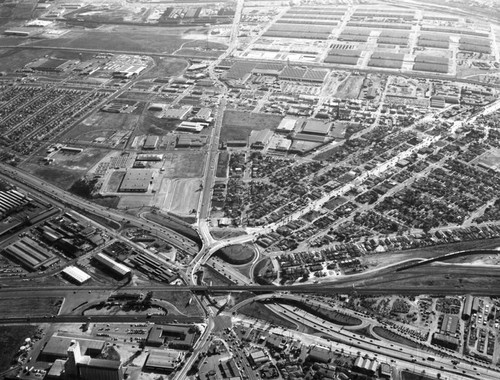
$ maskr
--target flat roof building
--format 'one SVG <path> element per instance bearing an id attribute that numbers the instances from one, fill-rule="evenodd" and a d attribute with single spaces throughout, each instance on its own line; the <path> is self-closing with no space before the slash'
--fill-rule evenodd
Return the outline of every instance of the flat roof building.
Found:
<path id="1" fill-rule="evenodd" d="M 182 349 L 189 349 L 193 347 L 196 339 L 195 333 L 191 331 L 190 326 L 153 326 L 150 330 L 146 341 L 146 345 L 159 347 L 168 343 L 169 348 Z"/>
<path id="2" fill-rule="evenodd" d="M 63 359 L 67 358 L 67 350 L 73 340 L 78 339 L 82 353 L 91 357 L 95 357 L 102 353 L 105 345 L 105 341 L 89 339 L 83 337 L 65 336 L 59 336 L 53 335 L 48 341 L 42 350 L 40 356 L 40 360 L 52 362 L 58 359 Z"/>
<path id="3" fill-rule="evenodd" d="M 191 106 L 182 106 L 184 107 L 176 108 L 170 108 L 164 111 L 161 118 L 184 120 L 191 111 L 193 107 Z"/>
<path id="4" fill-rule="evenodd" d="M 95 256 L 95 260 L 99 263 L 103 265 L 106 269 L 108 269 L 120 277 L 124 277 L 131 274 L 131 269 L 126 266 L 122 264 L 117 262 L 106 255 L 102 253 L 100 253 Z"/>
<path id="5" fill-rule="evenodd" d="M 179 131 L 193 132 L 198 133 L 202 131 L 209 124 L 206 124 L 208 123 L 183 121 L 184 122 L 180 123 L 176 130 Z"/>
<path id="6" fill-rule="evenodd" d="M 119 188 L 119 192 L 147 192 L 154 179 L 154 170 L 136 170 L 132 169 L 127 171 L 123 179 Z"/>
<path id="7" fill-rule="evenodd" d="M 154 371 L 155 372 L 159 372 L 170 373 L 176 369 L 182 361 L 184 356 L 182 352 L 177 350 L 169 349 L 161 350 L 151 349 L 149 355 L 145 364 L 145 369 Z"/>
<path id="8" fill-rule="evenodd" d="M 147 136 L 143 145 L 143 149 L 148 150 L 153 150 L 157 148 L 159 141 L 159 136 L 151 135 L 149 136 Z"/>
<path id="9" fill-rule="evenodd" d="M 297 122 L 297 118 L 284 117 L 281 121 L 276 131 L 282 133 L 289 133 L 293 131 L 295 127 Z"/>
<path id="10" fill-rule="evenodd" d="M 329 133 L 332 126 L 332 123 L 318 120 L 307 120 L 303 128 L 302 133 L 318 135 L 326 135 Z"/>

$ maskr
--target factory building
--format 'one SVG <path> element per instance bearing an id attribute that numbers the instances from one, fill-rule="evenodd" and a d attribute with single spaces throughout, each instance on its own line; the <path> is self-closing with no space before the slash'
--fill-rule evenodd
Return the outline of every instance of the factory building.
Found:
<path id="1" fill-rule="evenodd" d="M 146 150 L 153 150 L 157 148 L 159 141 L 159 136 L 155 136 L 154 135 L 150 136 L 147 136 L 143 145 L 143 149 Z"/>
<path id="2" fill-rule="evenodd" d="M 98 253 L 95 257 L 96 262 L 103 266 L 106 269 L 110 271 L 118 277 L 123 278 L 126 276 L 131 274 L 131 269 L 124 265 L 117 262 L 106 255 L 102 253 Z"/>
<path id="3" fill-rule="evenodd" d="M 132 169 L 127 171 L 120 185 L 119 190 L 121 192 L 147 192 L 152 184 L 154 177 L 154 170 L 136 170 Z"/>
<path id="4" fill-rule="evenodd" d="M 61 358 L 55 363 L 49 372 L 48 378 L 53 379 L 70 379 L 93 380 L 121 380 L 125 377 L 121 362 L 117 360 L 99 359 L 83 354 L 78 340 L 72 340 L 67 348 L 67 359 L 63 362 Z"/>
<path id="5" fill-rule="evenodd" d="M 63 276 L 70 280 L 71 281 L 79 285 L 80 285 L 89 280 L 91 277 L 86 273 L 80 269 L 74 266 L 69 266 L 62 271 Z"/>
<path id="6" fill-rule="evenodd" d="M 19 209 L 29 203 L 28 198 L 23 194 L 15 190 L 8 190 L 6 191 L 0 191 L 0 218 L 4 218 L 6 216 L 10 213 Z"/>
<path id="7" fill-rule="evenodd" d="M 146 362 L 144 368 L 153 372 L 158 373 L 165 373 L 167 374 L 173 372 L 182 362 L 184 355 L 181 351 L 170 349 L 161 350 L 151 349 Z"/>
<path id="8" fill-rule="evenodd" d="M 13 243 L 5 248 L 4 251 L 7 255 L 15 261 L 20 263 L 22 266 L 31 271 L 36 271 L 40 269 L 44 269 L 58 262 L 59 258 L 32 239 L 28 237 L 23 237 L 23 238 Z"/>
<path id="9" fill-rule="evenodd" d="M 58 359 L 65 359 L 68 357 L 67 350 L 71 343 L 75 338 L 73 337 L 53 335 L 44 346 L 40 354 L 39 360 L 47 362 L 52 362 Z M 101 354 L 105 346 L 105 342 L 101 340 L 96 340 L 78 337 L 79 344 L 84 355 L 92 357 L 96 357 Z"/>
<path id="10" fill-rule="evenodd" d="M 302 131 L 302 133 L 322 136 L 327 136 L 330 131 L 332 127 L 332 123 L 328 122 L 325 122 L 317 120 L 307 120 L 304 125 Z"/>
<path id="11" fill-rule="evenodd" d="M 377 360 L 373 360 L 367 357 L 364 357 L 358 356 L 355 361 L 354 365 L 354 369 L 362 373 L 369 374 L 367 375 L 373 376 L 377 370 L 378 366 Z"/>
<path id="12" fill-rule="evenodd" d="M 162 161 L 164 157 L 163 154 L 138 154 L 136 157 L 136 161 Z"/>
<path id="13" fill-rule="evenodd" d="M 160 326 L 156 325 L 151 328 L 146 341 L 146 345 L 149 346 L 159 347 L 167 343 L 170 348 L 188 350 L 194 346 L 196 338 L 195 333 L 191 330 L 190 326 Z"/>
<path id="14" fill-rule="evenodd" d="M 206 123 L 196 122 L 182 121 L 184 122 L 180 123 L 176 130 L 178 131 L 182 131 L 198 133 L 202 131 L 204 128 L 208 126 L 208 124 Z"/>
<path id="15" fill-rule="evenodd" d="M 284 117 L 281 121 L 278 127 L 277 128 L 276 132 L 281 133 L 289 133 L 293 132 L 297 122 L 297 118 Z"/>

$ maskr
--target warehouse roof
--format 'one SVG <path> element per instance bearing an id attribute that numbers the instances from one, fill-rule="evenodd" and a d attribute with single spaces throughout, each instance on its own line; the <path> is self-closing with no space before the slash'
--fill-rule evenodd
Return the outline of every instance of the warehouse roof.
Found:
<path id="1" fill-rule="evenodd" d="M 126 266 L 115 261 L 106 255 L 102 253 L 96 254 L 96 258 L 100 263 L 105 265 L 117 273 L 123 275 L 125 275 L 131 272 L 130 268 Z"/>
<path id="2" fill-rule="evenodd" d="M 80 284 L 90 279 L 91 277 L 86 273 L 80 269 L 74 266 L 70 266 L 66 268 L 62 271 L 62 272 Z"/>
<path id="3" fill-rule="evenodd" d="M 160 368 L 167 369 L 174 369 L 178 363 L 182 360 L 182 354 L 180 351 L 171 349 L 167 349 L 163 350 L 151 350 L 147 359 L 146 367 Z"/>

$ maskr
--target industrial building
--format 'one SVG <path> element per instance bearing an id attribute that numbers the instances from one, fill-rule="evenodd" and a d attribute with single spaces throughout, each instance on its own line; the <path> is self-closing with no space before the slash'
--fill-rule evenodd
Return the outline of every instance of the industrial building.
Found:
<path id="1" fill-rule="evenodd" d="M 35 271 L 41 269 L 45 269 L 59 261 L 58 257 L 29 237 L 23 237 L 23 238 L 13 243 L 5 248 L 4 251 L 9 257 L 18 262 L 24 267 L 31 271 Z"/>
<path id="2" fill-rule="evenodd" d="M 136 161 L 162 161 L 164 157 L 163 154 L 138 154 L 136 157 Z"/>
<path id="3" fill-rule="evenodd" d="M 200 136 L 184 135 L 184 134 L 179 136 L 177 140 L 176 147 L 200 148 L 201 147 L 207 144 L 208 136 Z"/>
<path id="4" fill-rule="evenodd" d="M 170 108 L 164 111 L 162 115 L 162 118 L 184 120 L 187 116 L 192 110 L 192 106 L 182 106 L 184 107 L 176 108 Z"/>
<path id="5" fill-rule="evenodd" d="M 148 108 L 149 111 L 158 112 L 160 112 L 164 110 L 167 105 L 166 104 L 156 103 L 152 103 Z"/>
<path id="6" fill-rule="evenodd" d="M 119 190 L 121 192 L 147 192 L 154 179 L 154 170 L 136 170 L 132 169 L 127 171 L 120 185 Z"/>
<path id="7" fill-rule="evenodd" d="M 157 148 L 159 141 L 159 136 L 151 135 L 152 136 L 147 136 L 143 145 L 143 149 L 146 150 L 153 150 Z"/>
<path id="8" fill-rule="evenodd" d="M 145 364 L 144 369 L 152 371 L 156 373 L 170 373 L 176 369 L 183 361 L 184 355 L 181 351 L 170 349 L 160 350 L 152 349 L 149 354 L 147 360 Z"/>
<path id="9" fill-rule="evenodd" d="M 135 76 L 139 75 L 147 66 L 143 65 L 131 65 L 126 67 L 122 67 L 118 70 L 114 71 L 112 75 L 115 78 L 128 79 Z"/>
<path id="10" fill-rule="evenodd" d="M 457 350 L 460 344 L 460 340 L 458 338 L 443 334 L 439 333 L 434 333 L 432 339 L 432 344 L 438 345 L 453 350 Z"/>
<path id="11" fill-rule="evenodd" d="M 364 357 L 358 356 L 355 361 L 354 365 L 354 369 L 358 371 L 369 375 L 372 376 L 374 375 L 378 368 L 378 364 L 376 360 L 373 360 L 367 357 Z"/>
<path id="12" fill-rule="evenodd" d="M 304 124 L 302 131 L 302 133 L 306 134 L 310 134 L 323 136 L 327 135 L 330 131 L 332 126 L 332 123 L 318 120 L 314 120 L 310 119 L 312 120 L 307 120 Z"/>
<path id="13" fill-rule="evenodd" d="M 131 269 L 126 266 L 115 261 L 103 253 L 100 253 L 95 256 L 96 263 L 97 262 L 109 270 L 118 277 L 121 278 L 131 274 Z"/>
<path id="14" fill-rule="evenodd" d="M 264 351 L 260 350 L 255 352 L 254 352 L 249 355 L 249 358 L 251 362 L 254 366 L 259 366 L 259 365 L 267 362 L 270 360 L 269 357 Z"/>
<path id="15" fill-rule="evenodd" d="M 284 117 L 281 121 L 276 131 L 280 133 L 288 133 L 292 132 L 295 128 L 297 122 L 297 118 Z"/>
<path id="16" fill-rule="evenodd" d="M 313 346 L 310 351 L 309 353 L 309 357 L 315 361 L 325 363 L 329 362 L 332 357 L 332 355 L 331 351 L 325 348 L 318 346 Z"/>
<path id="17" fill-rule="evenodd" d="M 61 72 L 65 70 L 71 61 L 63 59 L 47 58 L 41 58 L 34 63 L 27 66 L 36 71 L 53 72 Z"/>
<path id="18" fill-rule="evenodd" d="M 49 372 L 51 379 L 70 379 L 93 380 L 122 380 L 124 377 L 124 372 L 120 360 L 97 359 L 85 354 L 82 355 L 82 350 L 80 347 L 80 339 L 78 340 L 71 340 L 70 344 L 65 346 L 67 351 L 67 358 L 64 362 L 60 359 L 55 363 Z"/>
<path id="19" fill-rule="evenodd" d="M 53 335 L 44 346 L 40 354 L 39 360 L 48 362 L 52 362 L 58 359 L 67 359 L 67 350 L 73 340 L 78 339 L 82 353 L 90 357 L 96 357 L 100 355 L 105 346 L 105 342 L 100 340 L 96 340 L 79 337 L 77 338 L 69 336 L 61 336 Z"/>
<path id="20" fill-rule="evenodd" d="M 18 210 L 24 206 L 29 203 L 27 196 L 13 189 L 5 191 L 0 191 L 0 218 L 3 218 L 12 212 Z"/>
<path id="21" fill-rule="evenodd" d="M 146 342 L 146 346 L 152 346 L 159 347 L 165 344 L 170 348 L 189 350 L 193 347 L 196 339 L 195 333 L 192 331 L 190 326 L 160 326 L 156 325 L 156 326 L 151 327 Z"/>
<path id="22" fill-rule="evenodd" d="M 62 272 L 63 276 L 70 280 L 71 281 L 80 285 L 87 281 L 91 278 L 89 275 L 80 269 L 74 266 L 70 266 L 65 268 Z"/>
<path id="23" fill-rule="evenodd" d="M 176 130 L 178 131 L 182 131 L 198 133 L 202 131 L 204 128 L 208 126 L 208 124 L 206 123 L 196 122 L 182 121 L 184 122 L 180 123 Z"/>

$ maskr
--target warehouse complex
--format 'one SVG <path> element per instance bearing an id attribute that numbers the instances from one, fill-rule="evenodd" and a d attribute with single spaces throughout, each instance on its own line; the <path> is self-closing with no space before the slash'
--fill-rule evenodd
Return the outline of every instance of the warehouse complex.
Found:
<path id="1" fill-rule="evenodd" d="M 31 271 L 36 271 L 40 269 L 45 269 L 59 261 L 59 258 L 50 251 L 29 237 L 23 237 L 23 238 L 11 244 L 4 249 L 4 253 L 14 260 L 20 263 L 22 266 Z"/>

